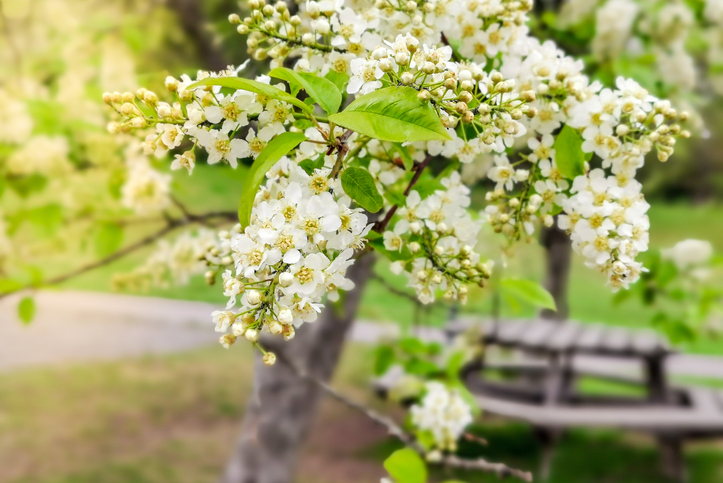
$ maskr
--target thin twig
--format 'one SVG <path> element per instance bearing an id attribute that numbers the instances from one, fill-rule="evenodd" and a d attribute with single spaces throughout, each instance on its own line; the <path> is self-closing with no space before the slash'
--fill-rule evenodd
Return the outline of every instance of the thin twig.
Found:
<path id="1" fill-rule="evenodd" d="M 414 303 L 418 302 L 418 299 L 413 295 L 404 291 L 398 289 L 392 285 L 386 280 L 382 277 L 377 274 L 373 274 L 371 278 L 381 283 L 387 291 L 393 294 L 404 298 L 409 300 Z"/>
<path id="2" fill-rule="evenodd" d="M 441 32 L 441 40 L 444 45 L 449 46 L 452 50 L 452 59 L 456 62 L 460 62 L 461 60 L 454 49 L 451 45 L 449 41 L 444 32 Z"/>
<path id="3" fill-rule="evenodd" d="M 423 162 L 416 166 L 416 170 L 414 175 L 404 192 L 404 197 L 408 196 L 412 189 L 418 181 L 422 173 L 432 160 L 432 156 L 428 154 Z M 383 233 L 397 210 L 398 206 L 394 205 L 389 210 L 383 220 L 375 224 L 374 231 L 379 233 Z"/>
<path id="4" fill-rule="evenodd" d="M 330 174 L 330 178 L 336 178 L 341 169 L 343 165 L 343 161 L 344 157 L 348 151 L 347 140 L 353 133 L 353 131 L 348 129 L 338 138 L 337 138 L 335 147 L 338 151 L 336 162 L 332 169 Z"/>
<path id="5" fill-rule="evenodd" d="M 98 260 L 66 273 L 35 284 L 31 284 L 13 289 L 0 294 L 0 299 L 4 298 L 14 293 L 37 288 L 44 286 L 56 285 L 85 273 L 109 264 L 131 253 L 156 241 L 176 229 L 194 223 L 202 223 L 209 219 L 218 218 L 231 218 L 236 219 L 236 214 L 229 212 L 211 212 L 200 215 L 188 214 L 188 217 L 180 220 L 171 218 L 166 218 L 166 224 L 163 228 L 152 234 L 112 254 L 105 258 Z"/>
<path id="6" fill-rule="evenodd" d="M 338 392 L 328 384 L 308 374 L 287 358 L 280 351 L 277 355 L 277 360 L 290 369 L 299 377 L 316 385 L 328 395 L 349 407 L 361 413 L 378 425 L 384 427 L 390 435 L 394 436 L 406 445 L 424 456 L 426 452 L 411 434 L 406 431 L 391 419 Z M 532 482 L 532 473 L 512 468 L 502 463 L 489 462 L 481 458 L 471 460 L 459 458 L 455 456 L 445 456 L 440 461 L 432 463 L 454 468 L 483 471 L 489 473 L 495 473 L 499 478 L 514 477 L 527 482 Z"/>

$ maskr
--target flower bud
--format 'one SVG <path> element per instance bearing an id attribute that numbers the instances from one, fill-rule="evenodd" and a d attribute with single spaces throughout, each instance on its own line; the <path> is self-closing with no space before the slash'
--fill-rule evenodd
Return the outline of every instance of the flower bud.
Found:
<path id="1" fill-rule="evenodd" d="M 248 34 L 250 30 L 248 26 L 249 25 L 243 24 L 239 24 L 236 29 L 238 33 L 242 35 L 246 35 Z"/>
<path id="2" fill-rule="evenodd" d="M 409 248 L 412 254 L 419 252 L 421 249 L 421 247 L 419 243 L 417 242 L 412 242 L 409 244 Z"/>
<path id="3" fill-rule="evenodd" d="M 264 364 L 270 366 L 274 365 L 276 361 L 276 357 L 274 353 L 271 352 L 267 352 L 267 353 L 263 355 L 263 360 Z"/>
<path id="4" fill-rule="evenodd" d="M 410 59 L 410 56 L 408 52 L 400 51 L 395 54 L 395 60 L 397 64 L 403 66 L 408 64 Z M 411 74 L 410 72 L 410 76 L 411 78 Z"/>
<path id="5" fill-rule="evenodd" d="M 284 325 L 283 328 L 282 332 L 284 339 L 288 341 L 289 340 L 293 339 L 295 335 L 295 330 L 293 326 L 289 325 Z"/>
<path id="6" fill-rule="evenodd" d="M 236 337 L 240 337 L 244 335 L 246 329 L 245 328 L 242 323 L 235 323 L 231 326 L 232 332 L 232 334 Z"/>
<path id="7" fill-rule="evenodd" d="M 310 45 L 314 43 L 316 39 L 315 38 L 314 34 L 308 32 L 302 35 L 302 43 L 305 45 Z M 310 5 L 315 5 L 317 4 L 313 3 L 309 2 Z"/>
<path id="8" fill-rule="evenodd" d="M 616 134 L 621 137 L 623 137 L 627 135 L 630 131 L 630 129 L 628 125 L 624 124 L 621 124 L 616 127 Z"/>
<path id="9" fill-rule="evenodd" d="M 120 124 L 116 122 L 111 122 L 107 124 L 107 129 L 110 134 L 116 134 L 120 132 L 121 128 Z"/>
<path id="10" fill-rule="evenodd" d="M 222 336 L 221 336 L 219 340 L 223 347 L 228 349 L 236 340 L 236 337 L 232 334 L 226 334 Z"/>
<path id="11" fill-rule="evenodd" d="M 255 329 L 250 328 L 245 331 L 244 336 L 249 342 L 256 342 L 258 339 L 258 331 Z"/>
<path id="12" fill-rule="evenodd" d="M 293 316 L 292 312 L 288 309 L 282 309 L 279 313 L 278 318 L 279 322 L 285 325 L 290 325 L 293 321 Z"/>
<path id="13" fill-rule="evenodd" d="M 261 301 L 261 296 L 258 290 L 252 290 L 247 293 L 247 300 L 250 305 L 255 306 L 253 305 L 258 305 Z"/>
<path id="14" fill-rule="evenodd" d="M 147 123 L 145 119 L 141 117 L 136 117 L 131 120 L 131 123 L 132 127 L 138 129 L 146 127 Z"/>
<path id="15" fill-rule="evenodd" d="M 274 335 L 278 335 L 282 333 L 283 329 L 283 327 L 279 322 L 275 321 L 272 321 L 268 324 L 269 332 Z"/>
<path id="16" fill-rule="evenodd" d="M 285 272 L 279 276 L 279 284 L 283 287 L 288 287 L 292 285 L 294 281 L 294 277 L 291 273 Z"/>

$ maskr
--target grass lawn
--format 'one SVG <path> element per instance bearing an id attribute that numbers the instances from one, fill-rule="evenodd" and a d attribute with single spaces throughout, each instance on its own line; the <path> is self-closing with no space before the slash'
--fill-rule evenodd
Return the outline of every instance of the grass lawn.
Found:
<path id="1" fill-rule="evenodd" d="M 111 362 L 27 369 L 0 375 L 0 483 L 210 483 L 216 481 L 237 438 L 245 400 L 250 393 L 251 355 L 248 346 L 226 351 L 216 346 L 183 353 Z M 377 481 L 384 474 L 380 462 L 399 445 L 363 416 L 326 398 L 300 458 L 299 483 L 367 483 Z M 652 441 L 646 437 L 614 432 L 576 430 L 563 437 L 552 467 L 551 483 L 623 483 L 664 482 L 658 475 L 658 454 Z M 463 442 L 462 455 L 479 455 L 536 472 L 542 451 L 529 426 L 486 417 L 473 427 L 474 432 L 490 442 L 486 448 Z M 400 408 L 375 401 L 368 388 L 371 359 L 368 347 L 351 346 L 345 353 L 333 385 L 358 400 L 370 403 L 402 420 Z M 713 443 L 698 443 L 687 447 L 686 455 L 692 483 L 713 483 L 723 480 L 723 448 Z M 455 477 L 477 482 L 499 481 L 493 475 L 433 474 L 436 482 Z"/>

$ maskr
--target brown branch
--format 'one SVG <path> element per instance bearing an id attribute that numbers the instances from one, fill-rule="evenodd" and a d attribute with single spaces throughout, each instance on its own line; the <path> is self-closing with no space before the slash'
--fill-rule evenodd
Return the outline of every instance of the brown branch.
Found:
<path id="1" fill-rule="evenodd" d="M 444 32 L 441 32 L 441 40 L 443 44 L 452 48 L 452 59 L 456 62 L 460 62 L 461 60 L 450 43 Z"/>
<path id="2" fill-rule="evenodd" d="M 55 285 L 76 277 L 85 273 L 109 264 L 127 255 L 156 241 L 178 228 L 195 223 L 202 223 L 209 219 L 218 218 L 231 218 L 235 221 L 237 214 L 230 212 L 210 212 L 202 215 L 194 215 L 189 213 L 188 217 L 181 220 L 170 218 L 166 218 L 166 224 L 163 228 L 152 234 L 112 254 L 107 257 L 90 263 L 86 265 L 66 273 L 49 279 L 36 284 L 31 284 L 13 289 L 0 294 L 0 299 L 4 298 L 14 293 L 46 286 Z"/>
<path id="3" fill-rule="evenodd" d="M 417 298 L 413 295 L 404 291 L 398 289 L 392 285 L 386 280 L 378 274 L 373 274 L 371 278 L 381 283 L 387 291 L 393 294 L 411 301 L 415 304 L 419 302 Z"/>
<path id="4" fill-rule="evenodd" d="M 418 181 L 422 173 L 432 160 L 432 156 L 428 154 L 424 161 L 416 166 L 416 171 L 413 177 L 404 192 L 404 197 L 408 196 L 414 186 Z M 387 213 L 383 220 L 375 224 L 374 231 L 379 233 L 383 233 L 399 207 L 395 204 Z"/>
<path id="5" fill-rule="evenodd" d="M 279 351 L 277 355 L 277 360 L 289 368 L 299 377 L 316 385 L 328 395 L 349 407 L 361 413 L 378 425 L 384 427 L 390 435 L 394 436 L 407 446 L 413 449 L 423 456 L 427 453 L 411 434 L 407 432 L 393 420 L 338 392 L 328 384 L 308 374 L 299 368 Z M 496 474 L 499 478 L 514 477 L 527 482 L 532 482 L 532 473 L 512 468 L 502 463 L 493 463 L 480 458 L 472 460 L 462 459 L 451 455 L 443 457 L 440 461 L 432 463 L 454 468 L 469 470 L 476 470 Z"/>

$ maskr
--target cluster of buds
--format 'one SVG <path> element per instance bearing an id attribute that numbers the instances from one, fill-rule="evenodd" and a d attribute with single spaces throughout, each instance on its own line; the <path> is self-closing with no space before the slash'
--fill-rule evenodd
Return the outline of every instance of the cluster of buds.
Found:
<path id="1" fill-rule="evenodd" d="M 280 1 L 273 4 L 267 3 L 263 0 L 250 0 L 248 3 L 251 10 L 250 15 L 242 19 L 236 14 L 231 14 L 228 21 L 235 26 L 240 35 L 247 35 L 247 46 L 248 52 L 255 60 L 262 61 L 268 58 L 275 59 L 283 59 L 290 53 L 292 45 L 302 43 L 298 30 L 301 24 L 301 18 L 297 15 L 291 15 L 286 3 Z M 315 43 L 315 38 L 308 43 Z"/>
<path id="2" fill-rule="evenodd" d="M 144 88 L 139 88 L 136 93 L 128 92 L 105 92 L 102 97 L 104 102 L 115 110 L 121 117 L 121 121 L 113 121 L 108 124 L 107 129 L 112 134 L 123 132 L 128 132 L 134 129 L 141 129 L 161 123 L 168 124 L 182 125 L 186 121 L 180 101 L 172 104 L 160 101 L 158 95 L 154 92 Z M 178 81 L 174 79 L 175 83 L 165 83 L 173 93 L 178 89 Z"/>

